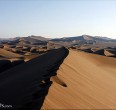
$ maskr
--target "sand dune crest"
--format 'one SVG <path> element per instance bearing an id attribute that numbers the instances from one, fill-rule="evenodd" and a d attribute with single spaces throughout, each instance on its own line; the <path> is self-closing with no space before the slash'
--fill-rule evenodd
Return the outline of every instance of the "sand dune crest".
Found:
<path id="1" fill-rule="evenodd" d="M 70 50 L 68 57 L 66 59 L 60 67 L 57 74 L 60 79 L 68 85 L 66 88 L 64 88 L 56 83 L 52 83 L 54 84 L 51 86 L 48 94 L 45 101 L 44 102 L 42 109 L 116 109 L 116 63 L 116 59 L 114 58 L 103 56 L 98 55 L 89 53 L 73 51 L 74 50 Z"/>

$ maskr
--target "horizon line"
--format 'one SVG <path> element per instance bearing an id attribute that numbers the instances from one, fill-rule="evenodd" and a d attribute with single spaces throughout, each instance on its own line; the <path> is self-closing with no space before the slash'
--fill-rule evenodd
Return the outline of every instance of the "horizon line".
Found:
<path id="1" fill-rule="evenodd" d="M 83 35 L 94 37 L 104 37 L 102 38 L 106 37 L 104 38 L 116 39 L 114 38 L 113 38 L 105 36 L 93 35 L 95 36 L 87 34 L 83 34 L 81 35 L 70 36 L 60 37 L 48 37 L 40 35 L 34 35 L 22 36 L 9 37 L 0 37 L 0 39 L 4 39 L 13 38 L 22 37 L 26 37 L 37 36 L 47 38 L 53 38 L 51 39 L 57 38 L 61 38 L 74 37 L 85 36 Z"/>

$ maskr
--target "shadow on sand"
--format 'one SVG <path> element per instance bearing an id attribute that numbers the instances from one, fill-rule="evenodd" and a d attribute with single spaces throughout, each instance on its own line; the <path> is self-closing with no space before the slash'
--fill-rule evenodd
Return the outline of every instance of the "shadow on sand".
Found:
<path id="1" fill-rule="evenodd" d="M 57 75 L 57 71 L 62 63 L 69 53 L 68 49 L 67 49 L 63 47 L 61 48 L 52 50 L 49 52 L 43 55 L 33 59 L 25 63 L 15 67 L 7 71 L 1 73 L 0 76 L 0 88 L 2 89 L 0 92 L 0 102 L 5 104 L 9 104 L 13 107 L 8 109 L 11 110 L 38 110 L 36 109 L 40 110 L 44 102 L 46 96 L 48 93 L 50 85 L 51 87 L 52 81 L 50 81 L 50 77 L 53 76 Z"/>

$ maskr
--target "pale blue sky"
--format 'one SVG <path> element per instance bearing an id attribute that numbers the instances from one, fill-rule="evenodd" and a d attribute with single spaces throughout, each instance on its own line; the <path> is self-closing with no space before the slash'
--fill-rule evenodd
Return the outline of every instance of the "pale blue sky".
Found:
<path id="1" fill-rule="evenodd" d="M 96 35 L 101 36 L 108 36 L 106 37 L 116 38 L 116 1 L 114 0 L 19 0 L 0 0 L 0 37 L 14 37 L 21 36 L 38 35 L 46 37 L 53 37 L 51 38 L 60 37 L 67 37 L 76 36 L 84 34 L 96 36 Z"/>

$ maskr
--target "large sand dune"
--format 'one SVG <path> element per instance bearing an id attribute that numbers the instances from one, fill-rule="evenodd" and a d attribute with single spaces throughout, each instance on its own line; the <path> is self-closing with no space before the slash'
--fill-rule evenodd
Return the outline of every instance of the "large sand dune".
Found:
<path id="1" fill-rule="evenodd" d="M 116 59 L 114 58 L 103 56 L 92 54 L 91 53 L 79 52 L 71 50 L 70 51 L 68 56 L 65 60 L 58 71 L 57 77 L 50 80 L 54 81 L 52 86 L 50 87 L 49 92 L 44 102 L 42 109 L 116 109 Z M 63 86 L 64 83 L 67 86 Z"/>
<path id="2" fill-rule="evenodd" d="M 51 86 L 52 82 L 50 81 L 50 77 L 56 75 L 56 71 L 58 70 L 60 65 L 68 54 L 68 50 L 65 48 L 58 48 L 60 49 L 55 49 L 50 51 L 47 53 L 33 59 L 27 62 L 26 62 L 19 65 L 16 64 L 21 62 L 14 62 L 13 64 L 18 66 L 16 66 L 10 69 L 0 73 L 0 89 L 1 87 L 0 94 L 0 102 L 3 104 L 8 104 L 12 105 L 12 106 L 11 110 L 38 110 L 40 109 L 47 94 L 50 86 Z"/>

